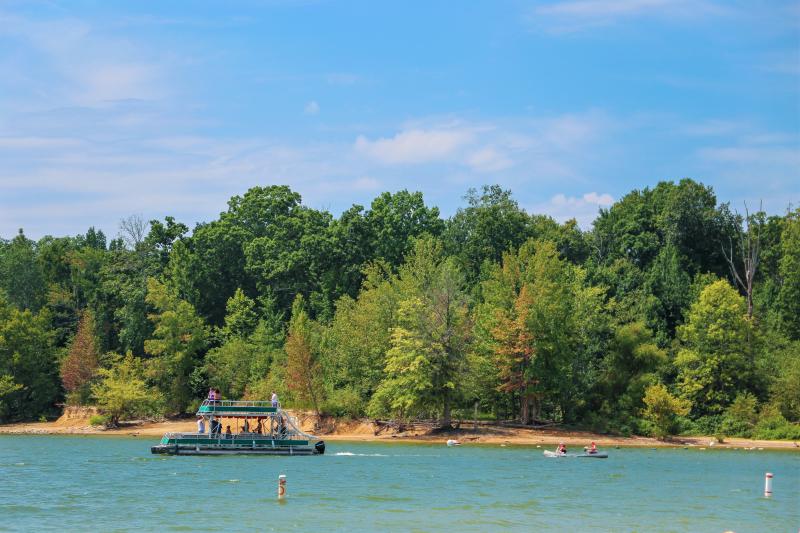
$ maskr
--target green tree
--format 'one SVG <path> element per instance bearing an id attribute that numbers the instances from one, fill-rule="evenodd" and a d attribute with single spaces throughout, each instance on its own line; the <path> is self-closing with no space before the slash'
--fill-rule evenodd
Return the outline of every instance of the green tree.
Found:
<path id="1" fill-rule="evenodd" d="M 398 283 L 400 298 L 397 323 L 392 331 L 391 346 L 387 354 L 385 377 L 377 389 L 369 410 L 373 415 L 387 413 L 407 418 L 426 412 L 441 414 L 441 425 L 448 428 L 451 423 L 451 410 L 461 393 L 460 381 L 466 372 L 466 356 L 471 338 L 471 326 L 462 276 L 452 259 L 444 259 L 440 242 L 430 238 L 421 238 L 415 242 L 414 250 L 401 268 Z"/>
<path id="2" fill-rule="evenodd" d="M 148 316 L 154 324 L 153 338 L 145 340 L 145 351 L 154 357 L 150 371 L 160 390 L 166 395 L 168 407 L 174 412 L 183 412 L 191 401 L 192 391 L 189 381 L 192 372 L 200 363 L 201 357 L 207 346 L 209 334 L 207 327 L 189 303 L 180 299 L 165 285 L 151 278 L 148 283 L 147 303 L 153 306 L 158 312 Z"/>
<path id="3" fill-rule="evenodd" d="M 26 238 L 21 228 L 18 234 L 7 246 L 0 250 L 0 287 L 5 291 L 8 302 L 22 310 L 27 309 L 36 312 L 42 307 L 45 302 L 46 287 L 40 263 L 37 258 L 36 243 Z"/>
<path id="4" fill-rule="evenodd" d="M 92 386 L 92 394 L 96 400 L 98 407 L 109 416 L 111 425 L 116 425 L 122 417 L 159 416 L 163 414 L 163 398 L 158 390 L 148 386 L 144 379 L 145 369 L 143 361 L 129 353 L 125 357 L 113 356 L 110 368 L 101 368 L 99 372 L 101 380 Z"/>
<path id="5" fill-rule="evenodd" d="M 530 219 L 512 197 L 511 191 L 503 190 L 499 185 L 483 186 L 480 193 L 474 189 L 470 189 L 465 197 L 469 206 L 459 210 L 447 223 L 444 239 L 448 253 L 458 257 L 469 280 L 475 280 L 484 262 L 500 262 L 503 252 L 513 248 L 517 248 L 531 236 Z"/>
<path id="6" fill-rule="evenodd" d="M 393 194 L 386 191 L 374 199 L 365 217 L 366 222 L 372 234 L 373 259 L 382 259 L 395 268 L 401 265 L 406 255 L 413 248 L 413 239 L 426 234 L 437 236 L 443 231 L 444 223 L 439 217 L 439 210 L 435 207 L 429 208 L 425 205 L 422 193 L 402 190 Z"/>
<path id="7" fill-rule="evenodd" d="M 648 387 L 645 391 L 643 402 L 645 406 L 644 417 L 652 423 L 654 428 L 653 433 L 658 439 L 663 439 L 674 433 L 678 416 L 684 416 L 688 414 L 691 408 L 691 404 L 688 400 L 675 397 L 671 394 L 663 384 L 658 383 Z"/>
<path id="8" fill-rule="evenodd" d="M 608 414 L 618 419 L 637 415 L 644 406 L 642 403 L 646 388 L 656 383 L 658 370 L 667 363 L 667 354 L 655 344 L 650 330 L 640 321 L 619 326 L 609 347 L 608 355 L 604 360 L 604 365 L 601 382 L 602 396 L 609 405 Z"/>
<path id="9" fill-rule="evenodd" d="M 732 402 L 738 393 L 750 390 L 753 383 L 754 360 L 750 341 L 752 334 L 752 323 L 747 319 L 744 299 L 725 280 L 719 280 L 705 287 L 689 310 L 686 324 L 678 328 L 678 336 L 681 346 L 674 363 L 678 371 L 678 388 L 682 397 L 691 401 L 698 415 L 719 414 Z"/>
<path id="10" fill-rule="evenodd" d="M 780 289 L 779 289 L 777 306 L 783 318 L 786 330 L 792 339 L 800 341 L 800 208 L 787 216 L 781 239 L 781 249 L 782 253 L 779 263 Z"/>
<path id="11" fill-rule="evenodd" d="M 312 407 L 318 416 L 320 413 L 320 407 L 322 400 L 322 380 L 318 350 L 318 335 L 313 324 L 304 309 L 304 299 L 298 294 L 292 307 L 292 317 L 290 322 L 285 346 L 286 356 L 286 374 L 289 379 L 287 386 L 299 401 Z"/>
<path id="12" fill-rule="evenodd" d="M 258 316 L 256 312 L 256 305 L 255 301 L 247 297 L 241 289 L 237 289 L 233 296 L 227 302 L 226 309 L 225 324 L 223 328 L 223 334 L 227 337 L 247 338 L 254 332 L 258 322 Z"/>
<path id="13" fill-rule="evenodd" d="M 24 420 L 33 418 L 50 411 L 60 395 L 55 349 L 52 344 L 52 335 L 49 329 L 49 317 L 44 313 L 35 314 L 28 310 L 21 311 L 15 307 L 8 304 L 0 293 L 0 384 L 0 420 Z"/>
<path id="14" fill-rule="evenodd" d="M 336 303 L 336 312 L 330 327 L 326 332 L 324 357 L 322 363 L 325 368 L 325 375 L 329 377 L 328 394 L 334 400 L 338 391 L 346 390 L 354 392 L 359 397 L 359 413 L 363 411 L 381 381 L 386 363 L 386 354 L 390 347 L 391 330 L 396 321 L 398 298 L 396 281 L 388 271 L 389 266 L 376 264 L 368 267 L 362 289 L 356 300 L 346 296 Z"/>

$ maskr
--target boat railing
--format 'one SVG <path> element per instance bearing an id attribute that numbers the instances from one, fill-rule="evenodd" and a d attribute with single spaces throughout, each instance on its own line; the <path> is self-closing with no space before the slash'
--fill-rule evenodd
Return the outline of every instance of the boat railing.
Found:
<path id="1" fill-rule="evenodd" d="M 206 399 L 200 404 L 205 406 L 226 407 L 235 408 L 240 407 L 275 407 L 272 401 L 250 400 L 214 400 Z M 277 409 L 281 407 L 280 403 L 276 401 Z"/>

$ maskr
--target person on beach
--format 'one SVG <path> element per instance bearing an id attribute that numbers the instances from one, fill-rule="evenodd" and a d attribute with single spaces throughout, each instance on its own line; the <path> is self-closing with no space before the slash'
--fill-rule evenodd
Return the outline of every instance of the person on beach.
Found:
<path id="1" fill-rule="evenodd" d="M 197 431 L 200 435 L 205 433 L 205 422 L 203 418 L 204 417 L 198 416 L 197 419 Z"/>
<path id="2" fill-rule="evenodd" d="M 278 407 L 278 395 L 273 391 L 271 395 L 271 401 L 273 409 Z"/>

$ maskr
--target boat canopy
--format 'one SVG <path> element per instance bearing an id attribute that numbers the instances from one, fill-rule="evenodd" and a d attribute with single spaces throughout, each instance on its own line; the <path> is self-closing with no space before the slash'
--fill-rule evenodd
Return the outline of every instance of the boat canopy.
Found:
<path id="1" fill-rule="evenodd" d="M 197 412 L 197 416 L 214 416 L 220 418 L 266 418 L 275 416 L 279 411 L 279 407 L 273 407 L 271 402 L 267 401 L 220 400 L 205 400 L 200 406 Z"/>

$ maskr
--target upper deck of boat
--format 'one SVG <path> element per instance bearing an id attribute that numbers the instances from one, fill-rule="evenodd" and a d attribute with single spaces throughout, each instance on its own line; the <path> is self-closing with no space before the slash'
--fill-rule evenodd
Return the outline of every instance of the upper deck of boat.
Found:
<path id="1" fill-rule="evenodd" d="M 197 416 L 209 416 L 234 418 L 238 417 L 257 418 L 274 416 L 280 411 L 280 407 L 274 407 L 271 402 L 267 401 L 220 400 L 205 400 L 200 406 L 197 412 Z"/>

